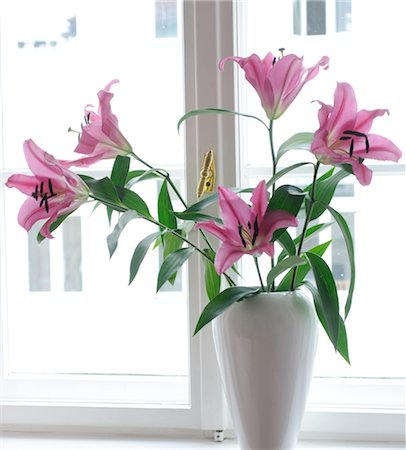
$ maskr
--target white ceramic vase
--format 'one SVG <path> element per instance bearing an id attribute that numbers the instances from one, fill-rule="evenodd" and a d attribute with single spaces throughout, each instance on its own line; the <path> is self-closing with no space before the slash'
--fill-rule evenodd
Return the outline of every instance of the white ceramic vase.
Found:
<path id="1" fill-rule="evenodd" d="M 231 412 L 239 445 L 242 450 L 291 450 L 295 448 L 305 408 L 307 395 L 311 383 L 313 364 L 317 344 L 318 324 L 314 306 L 302 292 L 260 293 L 234 304 L 212 322 L 216 351 L 225 393 Z"/>

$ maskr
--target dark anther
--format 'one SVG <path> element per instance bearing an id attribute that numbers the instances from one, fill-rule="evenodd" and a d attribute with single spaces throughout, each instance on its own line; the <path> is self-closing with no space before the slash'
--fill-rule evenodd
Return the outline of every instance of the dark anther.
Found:
<path id="1" fill-rule="evenodd" d="M 252 245 L 255 245 L 255 242 L 258 235 L 259 230 L 258 225 L 258 216 L 256 216 L 254 223 L 254 231 L 252 239 Z"/>
<path id="2" fill-rule="evenodd" d="M 251 229 L 251 224 L 249 220 L 248 222 L 247 226 L 248 224 L 248 229 Z"/>
<path id="3" fill-rule="evenodd" d="M 276 58 L 275 56 L 272 62 L 272 64 L 273 66 L 276 62 Z"/>
<path id="4" fill-rule="evenodd" d="M 246 243 L 242 233 L 243 226 L 240 223 L 238 226 L 238 232 L 241 239 L 242 243 L 244 247 L 245 249 L 246 247 Z"/>
<path id="5" fill-rule="evenodd" d="M 369 151 L 369 143 L 368 136 L 364 133 L 352 130 L 347 130 L 343 131 L 344 135 L 339 139 L 343 141 L 352 139 L 351 140 L 349 154 L 351 158 L 353 156 L 354 146 L 354 140 L 351 136 L 362 137 L 365 139 L 365 152 L 368 153 Z M 345 136 L 345 134 L 350 135 L 350 136 Z"/>

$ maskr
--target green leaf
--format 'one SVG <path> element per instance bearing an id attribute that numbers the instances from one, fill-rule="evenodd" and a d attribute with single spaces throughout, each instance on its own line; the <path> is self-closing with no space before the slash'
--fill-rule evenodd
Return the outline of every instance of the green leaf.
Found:
<path id="1" fill-rule="evenodd" d="M 282 261 L 288 254 L 291 255 L 295 255 L 296 253 L 296 246 L 289 233 L 286 230 L 279 236 L 278 241 L 283 248 L 284 249 L 281 253 L 278 258 L 278 262 Z"/>
<path id="2" fill-rule="evenodd" d="M 163 234 L 162 238 L 163 248 L 163 255 L 164 259 L 168 257 L 171 253 L 176 251 L 181 248 L 184 242 L 181 238 L 173 234 L 168 232 L 168 233 Z M 167 280 L 173 285 L 176 279 L 177 271 Z M 184 235 L 184 232 L 181 230 L 177 230 L 175 231 L 181 235 Z"/>
<path id="3" fill-rule="evenodd" d="M 137 246 L 134 251 L 131 261 L 130 266 L 130 273 L 129 284 L 131 284 L 137 274 L 140 267 L 147 253 L 149 248 L 154 241 L 161 235 L 161 232 L 156 232 L 149 235 L 139 242 Z"/>
<path id="4" fill-rule="evenodd" d="M 174 212 L 173 214 L 177 217 L 183 220 L 188 221 L 192 221 L 196 223 L 204 221 L 208 221 L 212 220 L 219 224 L 223 223 L 221 219 L 217 217 L 201 213 L 195 212 Z"/>
<path id="5" fill-rule="evenodd" d="M 307 262 L 298 256 L 290 256 L 274 266 L 269 272 L 267 276 L 267 284 L 269 288 L 273 283 L 277 277 L 285 271 L 292 268 L 306 263 Z"/>
<path id="6" fill-rule="evenodd" d="M 176 218 L 173 214 L 173 208 L 171 200 L 169 194 L 168 189 L 168 185 L 167 180 L 164 180 L 161 187 L 158 198 L 158 216 L 159 222 L 168 228 L 173 230 L 173 229 L 177 228 L 177 222 Z"/>
<path id="7" fill-rule="evenodd" d="M 157 172 L 158 169 L 151 169 L 149 170 L 137 170 L 129 171 L 126 178 L 126 182 L 125 185 L 129 188 L 138 182 L 153 179 L 158 179 L 162 178 L 162 175 L 159 175 Z"/>
<path id="8" fill-rule="evenodd" d="M 238 287 L 231 287 L 221 292 L 208 303 L 202 312 L 200 316 L 194 332 L 194 335 L 199 332 L 202 328 L 227 309 L 231 305 L 259 292 L 260 289 L 236 286 Z"/>
<path id="9" fill-rule="evenodd" d="M 87 179 L 86 183 L 90 190 L 93 197 L 101 202 L 107 206 L 110 206 L 111 208 L 122 212 L 126 210 L 119 196 L 116 188 L 110 178 L 105 177 L 99 180 L 91 179 Z"/>
<path id="10" fill-rule="evenodd" d="M 207 258 L 203 258 L 204 263 L 205 275 L 205 286 L 207 295 L 210 301 L 219 294 L 221 285 L 221 277 L 217 273 L 214 267 L 214 263 L 211 261 L 214 261 L 215 255 L 214 251 L 210 249 L 205 249 L 204 251 L 209 257 L 211 260 L 210 262 Z"/>
<path id="11" fill-rule="evenodd" d="M 262 124 L 268 129 L 269 129 L 266 123 L 259 118 L 255 116 L 238 112 L 232 110 L 216 108 L 205 108 L 191 111 L 187 113 L 180 118 L 178 122 L 177 127 L 179 133 L 180 125 L 187 119 L 196 116 L 200 115 L 215 114 L 230 114 L 254 119 L 258 121 Z"/>
<path id="12" fill-rule="evenodd" d="M 170 254 L 163 262 L 158 275 L 157 290 L 158 292 L 163 285 L 163 284 L 169 280 L 180 268 L 184 263 L 191 255 L 194 251 L 194 247 L 185 247 L 187 248 L 182 248 Z"/>
<path id="13" fill-rule="evenodd" d="M 313 139 L 314 134 L 309 132 L 302 132 L 293 135 L 286 141 L 281 145 L 277 153 L 276 162 L 278 162 L 283 155 L 287 152 L 294 149 L 297 150 L 310 150 L 310 145 Z"/>
<path id="14" fill-rule="evenodd" d="M 276 189 L 274 193 L 269 202 L 268 207 L 270 211 L 280 210 L 286 211 L 295 216 L 297 215 L 300 209 L 306 194 L 302 190 L 295 186 L 289 185 L 283 185 Z M 277 230 L 273 233 L 272 242 L 278 239 L 287 228 Z"/>
<path id="15" fill-rule="evenodd" d="M 110 257 L 113 255 L 117 247 L 119 238 L 124 229 L 131 220 L 142 217 L 138 213 L 132 210 L 130 210 L 123 213 L 119 218 L 114 228 L 112 233 L 107 236 L 107 241 Z"/>
<path id="16" fill-rule="evenodd" d="M 59 227 L 70 214 L 72 214 L 73 211 L 72 211 L 68 213 L 60 216 L 53 222 L 51 223 L 50 227 L 50 231 L 51 233 Z M 39 245 L 43 240 L 47 239 L 45 238 L 39 231 L 37 235 L 37 241 Z"/>
<path id="17" fill-rule="evenodd" d="M 118 155 L 115 159 L 111 174 L 111 179 L 113 183 L 117 186 L 124 187 L 127 177 L 128 172 L 130 165 L 130 159 L 128 156 L 124 156 Z"/>
<path id="18" fill-rule="evenodd" d="M 303 162 L 301 163 L 297 163 L 287 167 L 277 172 L 273 177 L 268 180 L 266 184 L 267 188 L 270 188 L 278 180 L 291 171 L 302 166 L 312 164 L 310 165 L 314 165 L 313 163 L 309 162 Z"/>
<path id="19" fill-rule="evenodd" d="M 351 308 L 352 300 L 355 284 L 355 271 L 356 273 L 355 264 L 354 247 L 350 229 L 346 221 L 343 216 L 330 206 L 325 206 L 332 215 L 340 228 L 345 241 L 350 265 L 350 281 L 345 308 L 345 318 L 347 318 Z"/>
<path id="20" fill-rule="evenodd" d="M 200 211 L 218 201 L 218 193 L 216 192 L 189 206 L 184 212 L 185 213 L 190 213 Z M 237 193 L 249 193 L 253 191 L 253 189 L 251 188 L 229 188 L 232 192 Z"/>
<path id="21" fill-rule="evenodd" d="M 348 343 L 346 329 L 344 321 L 340 315 L 339 318 L 339 324 L 338 335 L 337 350 L 349 365 L 350 361 L 348 347 Z M 308 281 L 304 283 L 311 293 L 314 301 L 316 312 L 321 323 L 326 332 L 329 337 L 329 332 L 325 316 L 321 307 L 320 309 L 321 299 L 319 293 L 316 287 Z"/>
<path id="22" fill-rule="evenodd" d="M 321 312 L 325 320 L 327 333 L 336 350 L 338 345 L 339 321 L 339 304 L 337 291 L 334 278 L 329 267 L 321 257 L 311 252 L 306 252 L 305 255 L 310 265 L 313 272 L 317 288 L 318 296 L 315 300 L 317 302 L 316 306 Z"/>
<path id="23" fill-rule="evenodd" d="M 295 289 L 300 286 L 310 270 L 310 267 L 308 263 L 305 263 L 297 268 L 295 279 L 295 283 L 294 288 Z M 276 291 L 289 291 L 291 285 L 293 274 L 293 270 L 290 270 L 281 281 L 277 287 Z M 309 250 L 308 251 L 317 255 L 322 256 L 330 245 L 332 241 L 331 240 L 324 243 L 316 246 Z"/>
<path id="24" fill-rule="evenodd" d="M 327 178 L 321 178 L 316 181 L 315 194 L 315 200 L 320 203 L 314 204 L 311 215 L 310 220 L 314 220 L 323 214 L 330 202 L 340 181 L 350 174 L 344 170 L 340 170 Z M 307 204 L 307 208 L 309 208 L 310 204 Z"/>
<path id="25" fill-rule="evenodd" d="M 314 235 L 332 225 L 333 222 L 328 222 L 330 223 L 326 223 L 316 224 L 308 228 L 307 229 L 305 233 L 304 243 L 310 239 Z M 283 245 L 284 249 L 280 254 L 278 257 L 278 262 L 285 258 L 289 253 L 291 255 L 296 253 L 294 253 L 289 252 Z M 293 241 L 293 245 L 296 247 L 299 243 L 301 239 L 302 235 L 303 234 L 299 234 Z"/>
<path id="26" fill-rule="evenodd" d="M 141 216 L 148 218 L 152 218 L 147 205 L 145 201 L 135 192 L 125 188 L 118 187 L 117 190 L 120 196 L 122 204 L 127 208 L 136 212 Z"/>

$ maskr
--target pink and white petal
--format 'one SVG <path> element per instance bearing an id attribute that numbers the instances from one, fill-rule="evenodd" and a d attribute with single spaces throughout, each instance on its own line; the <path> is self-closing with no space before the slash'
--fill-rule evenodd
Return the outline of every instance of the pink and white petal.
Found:
<path id="1" fill-rule="evenodd" d="M 235 56 L 229 56 L 231 57 L 226 57 L 221 59 L 219 62 L 219 70 L 223 72 L 224 68 L 225 63 L 229 61 L 236 62 L 241 66 L 242 61 L 246 59 L 246 58 Z"/>
<path id="2" fill-rule="evenodd" d="M 252 207 L 251 210 L 254 217 L 258 216 L 258 220 L 261 221 L 266 212 L 268 208 L 268 192 L 266 187 L 266 183 L 263 179 L 256 187 L 253 192 L 251 198 Z"/>
<path id="3" fill-rule="evenodd" d="M 86 126 L 83 130 L 78 144 L 74 151 L 78 153 L 89 155 L 93 152 L 95 148 L 100 141 L 100 139 L 104 137 L 102 134 L 100 125 L 94 122 L 93 124 Z"/>
<path id="4" fill-rule="evenodd" d="M 218 238 L 222 241 L 225 241 L 230 240 L 231 236 L 230 235 L 230 230 L 225 229 L 219 226 L 216 222 L 212 221 L 208 221 L 204 222 L 200 222 L 196 223 L 195 228 L 200 229 L 202 229 L 212 234 Z"/>
<path id="5" fill-rule="evenodd" d="M 265 242 L 258 247 L 258 251 L 261 253 L 266 253 L 268 256 L 273 257 L 274 255 L 274 244 L 271 242 Z"/>
<path id="6" fill-rule="evenodd" d="M 352 87 L 349 83 L 337 83 L 337 87 L 334 94 L 334 105 L 329 120 L 329 128 L 332 140 L 337 141 L 341 136 L 343 131 L 348 130 L 354 130 L 357 112 L 357 104 L 354 91 Z"/>
<path id="7" fill-rule="evenodd" d="M 23 193 L 29 196 L 34 192 L 36 187 L 41 183 L 36 177 L 20 174 L 15 174 L 10 176 L 5 184 L 7 187 L 12 188 L 14 187 L 18 189 Z"/>
<path id="8" fill-rule="evenodd" d="M 50 217 L 50 212 L 46 212 L 45 207 L 39 206 L 40 202 L 35 200 L 34 198 L 27 198 L 21 207 L 19 211 L 17 219 L 20 226 L 22 226 L 25 230 L 29 231 L 36 222 L 43 219 Z"/>
<path id="9" fill-rule="evenodd" d="M 379 160 L 397 161 L 401 158 L 402 154 L 401 150 L 390 140 L 382 136 L 373 134 L 369 134 L 368 137 L 369 145 L 369 149 L 368 153 L 364 150 L 360 150 L 356 152 L 356 156 L 364 158 Z"/>
<path id="10" fill-rule="evenodd" d="M 238 231 L 238 226 L 241 224 L 247 224 L 250 219 L 251 215 L 251 210 L 249 207 L 240 197 L 230 190 L 220 186 L 218 189 L 219 201 L 219 205 L 223 222 L 226 229 Z"/>
<path id="11" fill-rule="evenodd" d="M 215 261 L 214 263 L 215 269 L 218 274 L 221 274 L 225 272 L 237 261 L 245 254 L 242 247 L 235 246 L 226 242 L 227 243 L 222 243 L 216 253 Z"/>
<path id="12" fill-rule="evenodd" d="M 371 111 L 365 110 L 361 110 L 357 113 L 356 122 L 355 120 L 354 130 L 358 131 L 362 133 L 368 133 L 372 125 L 374 119 L 381 116 L 385 114 L 389 114 L 389 110 L 385 109 L 377 109 Z"/>
<path id="13" fill-rule="evenodd" d="M 353 172 L 357 179 L 360 183 L 361 185 L 365 186 L 370 184 L 372 179 L 372 174 L 373 174 L 372 170 L 365 166 L 363 163 L 353 162 L 352 165 Z"/>
<path id="14" fill-rule="evenodd" d="M 259 225 L 259 233 L 257 241 L 258 245 L 260 245 L 271 240 L 274 232 L 278 229 L 282 228 L 286 228 L 290 226 L 298 226 L 298 221 L 296 217 L 289 213 L 285 211 L 279 210 L 268 212 L 265 216 L 263 221 Z"/>
<path id="15" fill-rule="evenodd" d="M 29 167 L 33 174 L 40 178 L 45 179 L 52 179 L 53 184 L 57 185 L 60 180 L 62 175 L 61 169 L 56 159 L 51 155 L 47 153 L 43 150 L 33 141 L 31 139 L 24 141 L 23 147 L 26 160 Z"/>
<path id="16" fill-rule="evenodd" d="M 327 56 L 323 56 L 316 65 L 304 70 L 302 59 L 294 55 L 287 55 L 286 57 L 282 58 L 280 62 L 289 57 L 295 57 L 296 61 L 292 60 L 293 63 L 289 71 L 290 75 L 288 76 L 280 102 L 278 114 L 275 118 L 279 117 L 288 107 L 292 103 L 306 83 L 315 77 L 316 77 L 319 72 L 320 68 L 327 69 L 328 67 L 329 59 Z"/>

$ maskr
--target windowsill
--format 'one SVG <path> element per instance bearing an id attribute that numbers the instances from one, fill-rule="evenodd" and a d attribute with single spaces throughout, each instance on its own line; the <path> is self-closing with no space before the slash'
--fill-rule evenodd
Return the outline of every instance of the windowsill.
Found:
<path id="1" fill-rule="evenodd" d="M 232 439 L 226 439 L 220 443 L 208 438 L 178 438 L 102 435 L 71 435 L 55 433 L 35 433 L 13 432 L 3 432 L 0 436 L 0 449 L 9 450 L 54 450 L 58 449 L 71 450 L 128 450 L 144 450 L 148 449 L 159 450 L 172 449 L 183 450 L 203 450 L 215 448 L 219 450 L 235 450 L 239 448 L 236 441 Z M 298 444 L 297 449 L 317 450 L 321 449 L 340 450 L 373 449 L 389 450 L 403 448 L 405 443 L 397 442 L 369 442 L 331 441 L 302 441 Z"/>

